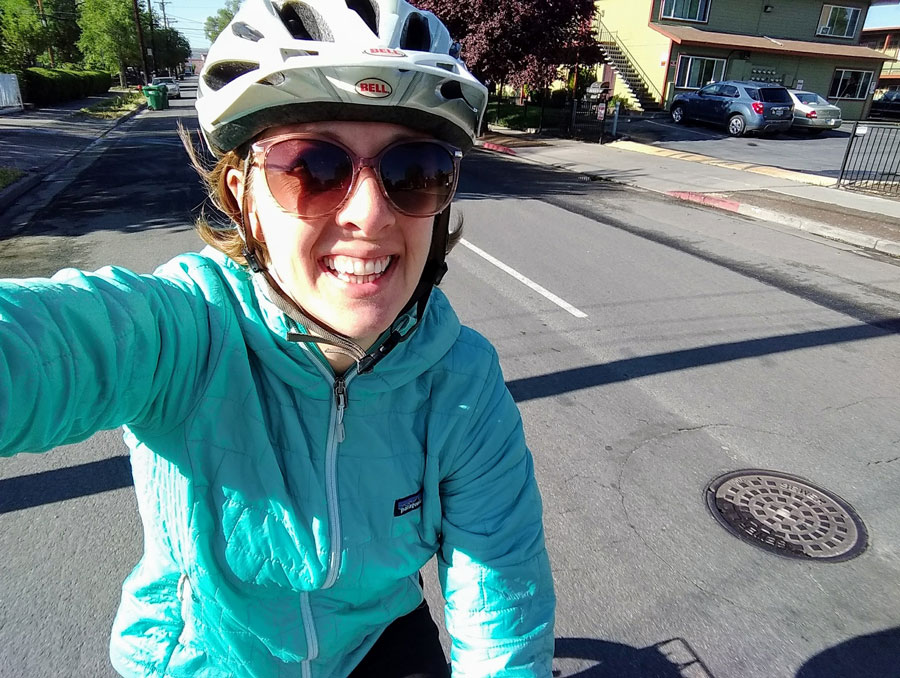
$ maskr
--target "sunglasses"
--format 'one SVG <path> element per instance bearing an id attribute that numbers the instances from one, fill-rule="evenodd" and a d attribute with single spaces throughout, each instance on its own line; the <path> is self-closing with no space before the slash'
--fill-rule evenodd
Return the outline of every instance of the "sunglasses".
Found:
<path id="1" fill-rule="evenodd" d="M 260 162 L 269 192 L 283 209 L 302 218 L 320 217 L 335 213 L 343 207 L 355 189 L 362 169 L 367 167 L 372 169 L 381 193 L 397 212 L 414 217 L 433 216 L 446 209 L 455 193 L 462 154 L 459 149 L 436 140 L 402 140 L 388 145 L 374 157 L 364 159 L 335 140 L 308 134 L 286 134 L 267 138 L 253 144 L 251 150 Z"/>

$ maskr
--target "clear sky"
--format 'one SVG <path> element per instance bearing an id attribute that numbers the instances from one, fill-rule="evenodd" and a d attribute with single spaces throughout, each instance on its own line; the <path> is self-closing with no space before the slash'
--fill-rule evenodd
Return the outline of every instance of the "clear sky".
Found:
<path id="1" fill-rule="evenodd" d="M 900 27 L 900 4 L 892 4 L 890 5 L 884 5 L 874 6 L 870 8 L 864 28 L 896 27 Z"/>
<path id="2" fill-rule="evenodd" d="M 203 26 L 207 17 L 215 14 L 219 8 L 224 7 L 224 0 L 166 0 L 166 13 L 170 25 L 180 31 L 188 40 L 193 48 L 207 48 L 209 44 L 203 32 Z M 900 26 L 900 3 L 896 4 L 875 6 L 870 9 L 865 26 L 867 28 Z M 152 0 L 154 12 L 162 12 L 158 0 Z M 139 0 L 142 4 L 146 4 L 147 0 Z"/>
<path id="3" fill-rule="evenodd" d="M 204 34 L 203 28 L 206 18 L 213 15 L 226 4 L 224 0 L 166 0 L 165 10 L 169 25 L 182 33 L 188 40 L 192 48 L 207 48 L 209 43 Z M 158 0 L 152 0 L 153 15 L 161 14 L 162 10 Z M 140 4 L 145 7 L 148 0 L 139 0 Z"/>

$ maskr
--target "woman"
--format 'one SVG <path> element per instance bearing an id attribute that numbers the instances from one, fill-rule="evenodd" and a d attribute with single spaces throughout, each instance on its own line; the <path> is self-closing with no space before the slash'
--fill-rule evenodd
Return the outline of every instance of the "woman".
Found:
<path id="1" fill-rule="evenodd" d="M 454 674 L 472 676 L 549 676 L 553 645 L 553 592 L 541 525 L 540 501 L 519 415 L 504 384 L 492 346 L 459 322 L 437 285 L 444 271 L 449 213 L 462 153 L 472 146 L 487 94 L 455 57 L 448 33 L 436 18 L 399 0 L 325 0 L 279 4 L 248 0 L 211 49 L 201 77 L 197 108 L 203 137 L 219 159 L 207 177 L 234 229 L 200 228 L 212 248 L 176 258 L 148 277 L 113 268 L 90 274 L 66 270 L 51 280 L 0 284 L 0 452 L 38 451 L 85 438 L 98 430 L 125 425 L 145 541 L 145 554 L 125 583 L 111 643 L 112 664 L 124 676 L 447 676 L 446 662 L 422 594 L 419 569 L 437 553 Z"/>

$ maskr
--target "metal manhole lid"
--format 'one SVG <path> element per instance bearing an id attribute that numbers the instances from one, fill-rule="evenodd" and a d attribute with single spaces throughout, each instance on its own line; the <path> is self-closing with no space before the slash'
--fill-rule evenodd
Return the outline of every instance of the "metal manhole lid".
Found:
<path id="1" fill-rule="evenodd" d="M 864 524 L 849 504 L 838 496 L 814 485 L 800 477 L 770 470 L 750 469 L 728 473 L 713 480 L 707 488 L 706 497 L 709 510 L 719 523 L 735 536 L 747 542 L 779 555 L 793 558 L 832 562 L 848 560 L 862 553 L 867 545 L 867 532 Z"/>

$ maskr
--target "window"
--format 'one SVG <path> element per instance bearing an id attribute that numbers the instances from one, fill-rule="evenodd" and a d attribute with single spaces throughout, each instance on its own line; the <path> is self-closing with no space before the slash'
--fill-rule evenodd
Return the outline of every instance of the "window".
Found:
<path id="1" fill-rule="evenodd" d="M 662 0 L 660 14 L 661 18 L 677 19 L 690 21 L 705 22 L 708 20 L 708 13 L 711 0 Z"/>
<path id="2" fill-rule="evenodd" d="M 834 99 L 865 99 L 872 83 L 873 75 L 873 71 L 862 71 L 838 69 L 835 72 L 829 92 L 829 98 Z"/>
<path id="3" fill-rule="evenodd" d="M 843 38 L 851 38 L 855 36 L 861 12 L 859 8 L 830 5 L 825 4 L 823 8 L 820 18 L 817 34 Z"/>
<path id="4" fill-rule="evenodd" d="M 675 83 L 676 88 L 698 89 L 707 83 L 724 79 L 725 59 L 720 59 L 703 57 L 680 55 L 678 62 Z"/>
<path id="5" fill-rule="evenodd" d="M 737 87 L 730 85 L 724 85 L 720 88 L 719 95 L 726 97 L 731 97 L 735 98 L 739 97 L 739 93 Z"/>

